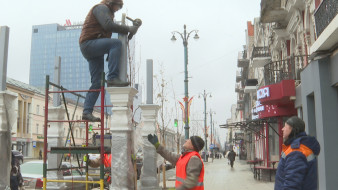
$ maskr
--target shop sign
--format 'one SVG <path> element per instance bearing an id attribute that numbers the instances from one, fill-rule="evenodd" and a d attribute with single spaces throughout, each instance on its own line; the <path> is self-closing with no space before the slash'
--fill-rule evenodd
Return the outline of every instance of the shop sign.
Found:
<path id="1" fill-rule="evenodd" d="M 33 148 L 36 148 L 36 141 L 33 141 L 32 144 L 33 144 Z"/>
<path id="2" fill-rule="evenodd" d="M 265 109 L 264 105 L 261 104 L 260 101 L 256 101 L 256 107 L 253 108 L 252 111 L 253 114 L 258 114 L 260 112 L 264 111 Z"/>
<path id="3" fill-rule="evenodd" d="M 265 98 L 270 97 L 269 87 L 265 87 L 260 89 L 257 91 L 257 100 L 259 100 Z"/>
<path id="4" fill-rule="evenodd" d="M 37 139 L 44 139 L 44 137 L 42 136 L 37 136 Z"/>

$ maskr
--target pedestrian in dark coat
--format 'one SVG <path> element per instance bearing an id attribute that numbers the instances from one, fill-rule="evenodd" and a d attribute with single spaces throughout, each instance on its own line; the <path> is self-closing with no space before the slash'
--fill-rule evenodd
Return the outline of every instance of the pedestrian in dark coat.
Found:
<path id="1" fill-rule="evenodd" d="M 314 190 L 318 189 L 317 184 L 317 160 L 316 158 L 319 154 L 320 150 L 320 146 L 317 140 L 313 137 L 308 136 L 305 132 L 305 123 L 298 117 L 295 116 L 288 119 L 285 124 L 283 128 L 283 136 L 284 140 L 283 149 L 280 161 L 278 165 L 275 182 L 275 190 Z"/>
<path id="2" fill-rule="evenodd" d="M 231 167 L 233 167 L 234 161 L 235 161 L 236 153 L 232 150 L 231 150 L 228 155 L 228 160 L 229 158 Z"/>

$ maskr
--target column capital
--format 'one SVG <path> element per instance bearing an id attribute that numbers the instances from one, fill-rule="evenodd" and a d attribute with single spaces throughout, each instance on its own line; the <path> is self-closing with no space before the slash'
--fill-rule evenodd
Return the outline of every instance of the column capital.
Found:
<path id="1" fill-rule="evenodd" d="M 149 115 L 153 115 L 157 116 L 158 111 L 160 107 L 159 105 L 151 104 L 146 104 L 138 106 L 141 108 L 142 112 L 142 116 Z"/>
<path id="2" fill-rule="evenodd" d="M 109 87 L 107 88 L 106 89 L 107 93 L 109 93 L 111 102 L 112 103 L 114 107 L 119 107 L 123 106 L 128 107 L 132 105 L 134 96 L 139 92 L 134 88 L 130 87 Z"/>

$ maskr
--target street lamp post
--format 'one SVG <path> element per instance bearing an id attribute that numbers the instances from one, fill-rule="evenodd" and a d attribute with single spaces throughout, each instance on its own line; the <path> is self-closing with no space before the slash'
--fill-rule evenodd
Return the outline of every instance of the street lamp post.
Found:
<path id="1" fill-rule="evenodd" d="M 209 131 L 211 131 L 210 140 L 211 141 L 210 144 L 211 146 L 213 143 L 213 139 L 214 141 L 213 137 L 215 134 L 213 132 L 213 124 L 212 115 L 217 113 L 213 112 L 210 108 L 210 126 L 211 130 Z M 214 154 L 215 143 L 214 142 L 214 146 L 211 152 L 212 152 L 212 162 L 213 160 L 215 155 Z"/>
<path id="2" fill-rule="evenodd" d="M 206 99 L 209 94 L 209 97 L 211 97 L 211 94 L 210 93 L 206 93 L 205 89 L 203 94 L 200 94 L 199 93 L 199 98 L 202 95 L 204 100 L 204 120 L 205 136 L 205 147 L 204 162 L 205 162 L 209 161 L 207 159 L 208 148 L 207 139 L 208 136 L 207 135 L 207 120 L 206 105 Z"/>
<path id="3" fill-rule="evenodd" d="M 183 41 L 184 51 L 184 60 L 185 78 L 184 80 L 185 94 L 184 100 L 185 104 L 185 128 L 184 126 L 185 132 L 185 139 L 189 139 L 189 129 L 188 110 L 188 103 L 189 99 L 188 92 L 188 47 L 187 49 L 188 44 L 188 40 L 190 36 L 191 33 L 195 32 L 194 40 L 195 39 L 199 39 L 198 32 L 198 30 L 193 30 L 188 33 L 186 31 L 186 25 L 184 25 L 184 32 L 182 33 L 175 31 L 172 32 L 173 35 L 171 39 L 172 41 L 176 41 L 175 33 L 176 35 L 176 33 L 180 35 Z"/>

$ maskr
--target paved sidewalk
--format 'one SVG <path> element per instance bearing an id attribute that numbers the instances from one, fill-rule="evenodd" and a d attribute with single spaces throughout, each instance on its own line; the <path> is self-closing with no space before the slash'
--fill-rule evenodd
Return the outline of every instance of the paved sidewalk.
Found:
<path id="1" fill-rule="evenodd" d="M 244 161 L 235 161 L 234 168 L 231 168 L 227 163 L 227 159 L 214 159 L 214 163 L 210 162 L 205 163 L 205 173 L 204 182 L 206 190 L 258 190 L 256 189 L 263 190 L 274 190 L 274 182 L 259 181 L 254 179 L 252 171 L 250 170 L 250 166 Z M 167 173 L 172 175 L 168 176 L 170 180 L 167 180 L 167 187 L 175 187 L 175 181 L 173 181 L 175 178 L 172 171 Z M 162 186 L 162 181 L 159 185 Z"/>
<path id="2" fill-rule="evenodd" d="M 274 186 L 274 182 L 259 181 L 254 179 L 252 171 L 250 170 L 250 166 L 243 161 L 235 161 L 234 168 L 231 168 L 227 163 L 226 159 L 215 159 L 213 163 L 209 163 L 205 165 L 205 177 L 204 181 L 206 190 L 258 190 L 256 189 L 263 190 L 273 190 Z"/>

